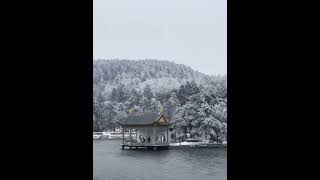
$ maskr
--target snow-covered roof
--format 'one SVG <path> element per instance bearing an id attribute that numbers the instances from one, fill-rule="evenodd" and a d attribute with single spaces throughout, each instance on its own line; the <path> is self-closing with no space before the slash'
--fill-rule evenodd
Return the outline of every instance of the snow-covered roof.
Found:
<path id="1" fill-rule="evenodd" d="M 160 115 L 159 113 L 152 112 L 148 112 L 138 115 L 134 115 L 127 118 L 121 121 L 118 121 L 119 124 L 123 126 L 137 126 L 141 125 L 142 126 L 158 124 L 159 125 L 167 125 L 169 124 L 165 118 L 164 115 Z M 163 120 L 162 122 L 160 121 Z M 164 118 L 161 118 L 162 117 Z"/>

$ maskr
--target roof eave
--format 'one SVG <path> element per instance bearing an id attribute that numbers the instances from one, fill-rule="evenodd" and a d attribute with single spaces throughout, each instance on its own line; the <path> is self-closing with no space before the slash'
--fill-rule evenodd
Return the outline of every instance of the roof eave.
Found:
<path id="1" fill-rule="evenodd" d="M 153 124 L 119 124 L 122 126 L 153 126 Z"/>

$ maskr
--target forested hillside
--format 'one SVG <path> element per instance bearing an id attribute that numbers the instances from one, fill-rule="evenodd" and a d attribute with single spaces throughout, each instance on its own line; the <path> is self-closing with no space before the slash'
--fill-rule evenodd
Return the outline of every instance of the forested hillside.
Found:
<path id="1" fill-rule="evenodd" d="M 173 63 L 168 61 L 148 60 L 98 60 L 93 62 L 93 125 L 94 131 L 101 131 L 114 126 L 116 121 L 127 117 L 131 114 L 135 114 L 152 111 L 157 112 L 163 111 L 170 121 L 177 121 L 177 129 L 183 133 L 190 133 L 194 136 L 216 137 L 220 133 L 226 128 L 227 110 L 227 76 L 209 76 L 196 71 L 187 66 Z"/>

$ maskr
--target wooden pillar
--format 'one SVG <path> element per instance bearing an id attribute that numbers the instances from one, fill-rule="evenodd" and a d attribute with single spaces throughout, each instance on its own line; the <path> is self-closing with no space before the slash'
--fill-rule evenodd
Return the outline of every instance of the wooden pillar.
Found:
<path id="1" fill-rule="evenodd" d="M 137 137 L 138 132 L 137 131 L 139 129 L 136 129 L 136 143 L 137 141 L 137 139 L 138 135 Z"/>
<path id="2" fill-rule="evenodd" d="M 175 135 L 175 144 L 177 142 L 176 135 L 177 137 L 176 129 L 174 129 Z"/>
<path id="3" fill-rule="evenodd" d="M 146 129 L 144 127 L 143 132 L 143 137 L 146 138 Z M 143 143 L 146 143 L 147 139 L 146 141 Z"/>
<path id="4" fill-rule="evenodd" d="M 122 141 L 124 144 L 124 126 L 122 129 Z"/>
<path id="5" fill-rule="evenodd" d="M 131 129 L 129 129 L 130 139 L 129 141 L 131 144 L 132 140 Z"/>
<path id="6" fill-rule="evenodd" d="M 168 131 L 169 133 L 168 128 L 170 126 L 167 126 L 167 142 L 169 142 L 169 134 Z"/>
<path id="7" fill-rule="evenodd" d="M 156 131 L 155 127 L 153 127 L 154 131 L 154 142 L 156 142 Z"/>

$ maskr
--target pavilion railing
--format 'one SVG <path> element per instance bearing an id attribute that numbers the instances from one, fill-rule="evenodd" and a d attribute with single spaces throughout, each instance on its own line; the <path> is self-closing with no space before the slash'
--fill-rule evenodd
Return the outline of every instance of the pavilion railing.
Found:
<path id="1" fill-rule="evenodd" d="M 123 145 L 138 146 L 167 146 L 170 144 L 167 142 L 126 142 L 126 141 L 122 143 Z"/>

